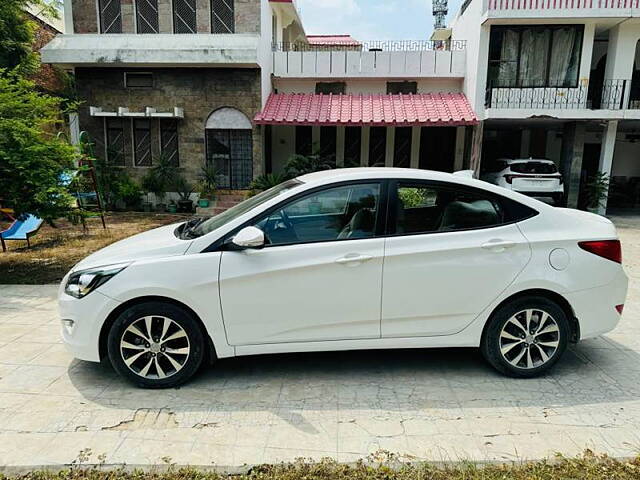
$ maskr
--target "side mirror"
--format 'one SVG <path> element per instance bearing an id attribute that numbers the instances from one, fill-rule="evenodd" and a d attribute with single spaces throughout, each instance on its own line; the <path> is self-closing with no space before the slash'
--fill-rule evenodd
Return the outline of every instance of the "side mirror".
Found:
<path id="1" fill-rule="evenodd" d="M 252 226 L 248 226 L 239 231 L 231 240 L 231 244 L 236 250 L 253 249 L 259 249 L 264 247 L 265 243 L 265 236 L 263 231 L 258 228 Z"/>

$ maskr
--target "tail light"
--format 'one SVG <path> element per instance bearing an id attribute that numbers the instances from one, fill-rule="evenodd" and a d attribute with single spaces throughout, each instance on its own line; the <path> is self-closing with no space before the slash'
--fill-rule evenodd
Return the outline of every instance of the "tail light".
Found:
<path id="1" fill-rule="evenodd" d="M 615 308 L 621 316 L 623 314 L 624 306 L 624 304 L 620 304 L 622 305 L 617 305 Z"/>
<path id="2" fill-rule="evenodd" d="M 619 240 L 605 240 L 601 241 L 593 241 L 579 242 L 579 247 L 586 251 L 617 263 L 622 263 L 622 254 L 621 245 Z"/>
<path id="3" fill-rule="evenodd" d="M 514 175 L 505 175 L 504 177 L 505 181 L 509 184 L 512 184 L 513 179 Z"/>

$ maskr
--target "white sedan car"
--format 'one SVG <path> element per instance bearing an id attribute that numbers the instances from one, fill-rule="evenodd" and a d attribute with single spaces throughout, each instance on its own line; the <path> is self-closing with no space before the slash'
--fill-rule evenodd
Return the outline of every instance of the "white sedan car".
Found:
<path id="1" fill-rule="evenodd" d="M 530 378 L 547 370 L 560 359 L 568 343 L 610 332 L 619 322 L 629 283 L 621 265 L 621 248 L 613 223 L 602 217 L 579 211 L 554 208 L 529 197 L 462 176 L 421 170 L 359 168 L 319 172 L 291 180 L 248 200 L 219 215 L 155 229 L 114 244 L 85 258 L 63 280 L 59 294 L 63 341 L 76 358 L 96 362 L 107 357 L 120 374 L 141 387 L 173 387 L 188 380 L 204 364 L 219 358 L 272 353 L 372 349 L 446 347 L 479 347 L 490 364 L 506 375 Z"/>

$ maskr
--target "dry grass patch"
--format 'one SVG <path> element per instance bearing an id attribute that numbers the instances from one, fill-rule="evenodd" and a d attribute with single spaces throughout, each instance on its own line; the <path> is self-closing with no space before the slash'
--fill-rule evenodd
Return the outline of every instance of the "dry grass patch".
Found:
<path id="1" fill-rule="evenodd" d="M 182 221 L 190 216 L 165 214 L 135 213 L 115 213 L 106 215 L 107 230 L 103 230 L 100 218 L 89 218 L 86 223 L 88 228 L 85 232 L 81 225 L 73 225 L 64 219 L 56 223 L 56 229 L 45 224 L 35 236 L 31 237 L 31 248 L 27 248 L 27 242 L 13 241 L 7 243 L 8 251 L 0 254 L 0 284 L 43 284 L 59 282 L 72 266 L 91 253 L 119 240 L 126 238 L 138 233 L 165 225 Z"/>
<path id="2" fill-rule="evenodd" d="M 35 472 L 17 477 L 0 477 L 4 480 L 204 480 L 422 480 L 605 480 L 636 480 L 640 478 L 640 457 L 634 460 L 622 461 L 586 452 L 583 456 L 572 458 L 559 457 L 549 461 L 529 462 L 495 465 L 476 465 L 464 462 L 440 466 L 425 463 L 413 464 L 400 463 L 391 459 L 381 462 L 361 462 L 355 465 L 343 465 L 330 460 L 314 463 L 301 460 L 296 463 L 252 468 L 246 475 L 226 475 L 213 472 L 194 469 L 158 468 L 146 471 L 138 470 L 132 471 L 124 469 L 110 470 L 99 467 L 88 469 L 78 467 L 54 473 L 46 472 Z"/>

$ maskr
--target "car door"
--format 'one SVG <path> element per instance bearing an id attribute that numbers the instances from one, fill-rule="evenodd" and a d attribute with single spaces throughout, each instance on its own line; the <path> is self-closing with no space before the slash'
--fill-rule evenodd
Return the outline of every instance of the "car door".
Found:
<path id="1" fill-rule="evenodd" d="M 514 213 L 515 207 L 506 199 L 501 200 L 481 190 L 471 190 L 451 184 L 438 184 L 414 182 L 398 182 L 390 187 L 391 216 L 390 227 L 395 233 L 387 239 L 384 264 L 381 337 L 439 336 L 455 334 L 470 324 L 521 272 L 531 257 L 529 244 L 512 219 L 517 215 L 535 214 L 531 211 Z"/>
<path id="2" fill-rule="evenodd" d="M 261 250 L 223 251 L 220 268 L 220 296 L 227 339 L 230 346 L 375 338 L 380 338 L 380 309 L 384 239 L 377 234 L 384 228 L 383 183 L 369 182 L 333 186 L 300 195 L 250 223 L 265 232 L 269 244 Z"/>

